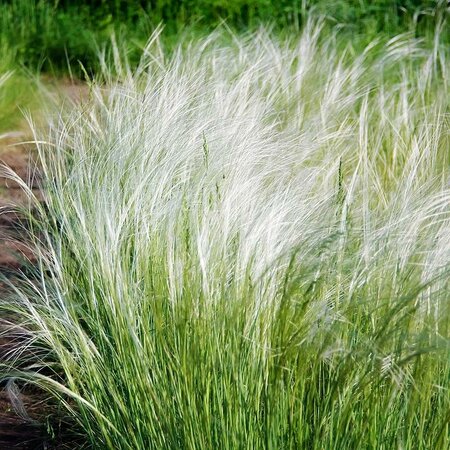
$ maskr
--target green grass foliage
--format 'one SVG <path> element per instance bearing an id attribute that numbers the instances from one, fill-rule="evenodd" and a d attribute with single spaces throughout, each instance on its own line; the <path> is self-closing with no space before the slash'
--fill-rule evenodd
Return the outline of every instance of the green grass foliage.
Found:
<path id="1" fill-rule="evenodd" d="M 308 22 L 299 38 L 281 39 L 262 29 L 255 33 L 223 37 L 223 30 L 165 53 L 156 34 L 149 42 L 136 69 L 131 68 L 116 48 L 114 71 L 105 61 L 100 81 L 93 81 L 89 100 L 54 118 L 47 136 L 37 138 L 45 184 L 46 206 L 31 229 L 40 259 L 36 276 L 15 285 L 15 292 L 0 304 L 2 316 L 15 318 L 3 333 L 15 335 L 17 344 L 2 363 L 3 378 L 40 387 L 60 402 L 72 427 L 90 449 L 122 449 L 446 449 L 450 447 L 449 279 L 450 257 L 449 122 L 448 49 L 437 34 L 431 48 L 410 36 L 397 36 L 385 44 L 375 43 L 359 53 L 337 51 L 338 35 L 321 30 L 321 24 Z"/>
<path id="2" fill-rule="evenodd" d="M 132 66 L 136 66 L 149 35 L 162 23 L 164 29 L 161 38 L 168 53 L 182 40 L 189 41 L 192 37 L 204 37 L 224 21 L 234 31 L 257 30 L 260 25 L 271 26 L 278 35 L 297 35 L 309 16 L 325 15 L 328 28 L 338 26 L 358 52 L 374 39 L 387 40 L 398 33 L 409 32 L 430 42 L 436 30 L 448 15 L 447 1 L 440 0 L 415 1 L 411 0 L 393 1 L 384 0 L 380 1 L 341 0 L 330 3 L 324 0 L 279 0 L 214 0 L 109 0 L 74 1 L 62 0 L 5 0 L 0 3 L 0 73 L 13 72 L 9 85 L 0 92 L 0 128 L 16 127 L 22 116 L 19 109 L 29 110 L 32 94 L 28 72 L 35 74 L 42 71 L 57 76 L 61 75 L 84 79 L 102 71 L 97 60 L 99 52 L 105 51 L 113 60 L 111 42 L 112 36 L 127 55 Z M 450 42 L 448 30 L 440 29 L 441 42 Z"/>
<path id="3" fill-rule="evenodd" d="M 381 1 L 339 0 L 331 3 L 324 0 L 278 0 L 171 0 L 133 1 L 115 0 L 105 1 L 7 0 L 0 3 L 0 45 L 14 50 L 16 61 L 33 68 L 40 67 L 46 70 L 68 71 L 70 66 L 80 74 L 77 65 L 81 62 L 89 72 L 97 70 L 97 56 L 99 48 L 109 44 L 111 35 L 120 36 L 137 58 L 151 32 L 161 23 L 166 27 L 165 36 L 170 43 L 176 41 L 175 36 L 187 28 L 191 34 L 205 35 L 225 19 L 230 27 L 238 30 L 255 29 L 261 24 L 270 24 L 280 31 L 296 32 L 303 25 L 311 13 L 327 16 L 330 24 L 340 24 L 352 38 L 355 44 L 365 45 L 380 33 L 389 37 L 410 30 L 418 36 L 425 36 L 433 32 L 437 21 L 448 13 L 447 2 L 443 0 L 416 1 L 412 0 Z"/>

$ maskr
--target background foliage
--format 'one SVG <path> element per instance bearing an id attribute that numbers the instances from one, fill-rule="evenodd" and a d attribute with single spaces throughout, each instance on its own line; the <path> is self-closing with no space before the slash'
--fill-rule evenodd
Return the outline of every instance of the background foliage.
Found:
<path id="1" fill-rule="evenodd" d="M 65 71 L 71 66 L 77 67 L 79 61 L 88 70 L 96 70 L 99 49 L 109 44 L 112 32 L 128 45 L 129 51 L 137 55 L 154 28 L 160 23 L 164 24 L 166 41 L 170 43 L 181 31 L 197 35 L 206 33 L 225 20 L 230 27 L 239 30 L 254 29 L 262 23 L 268 23 L 281 32 L 296 32 L 311 13 L 326 15 L 329 24 L 339 24 L 352 38 L 353 45 L 364 45 L 380 34 L 387 37 L 403 32 L 412 31 L 418 36 L 425 36 L 431 33 L 444 15 L 448 14 L 447 1 L 439 0 L 408 0 L 390 1 L 340 0 L 332 2 L 325 0 L 148 0 L 96 0 L 75 2 L 66 0 L 10 0 L 0 3 L 0 48 L 7 48 L 15 54 L 15 61 L 28 67 Z"/>

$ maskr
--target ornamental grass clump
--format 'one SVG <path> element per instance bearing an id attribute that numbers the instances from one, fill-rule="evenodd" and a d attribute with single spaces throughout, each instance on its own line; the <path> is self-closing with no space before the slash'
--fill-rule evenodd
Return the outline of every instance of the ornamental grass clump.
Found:
<path id="1" fill-rule="evenodd" d="M 39 259 L 36 276 L 17 285 L 15 294 L 0 305 L 21 325 L 22 342 L 3 363 L 5 376 L 40 387 L 59 400 L 89 448 L 104 449 L 372 449 L 448 449 L 450 408 L 448 359 L 450 231 L 448 52 L 437 37 L 431 47 L 405 34 L 383 45 L 375 42 L 361 54 L 338 50 L 339 36 L 321 32 L 321 23 L 308 22 L 300 38 L 280 40 L 264 29 L 249 35 L 225 37 L 223 30 L 166 54 L 155 34 L 145 49 L 139 66 L 132 71 L 116 47 L 114 69 L 103 63 L 104 74 L 91 84 L 90 100 L 55 117 L 46 138 L 36 138 L 44 180 L 45 204 L 32 228 Z"/>

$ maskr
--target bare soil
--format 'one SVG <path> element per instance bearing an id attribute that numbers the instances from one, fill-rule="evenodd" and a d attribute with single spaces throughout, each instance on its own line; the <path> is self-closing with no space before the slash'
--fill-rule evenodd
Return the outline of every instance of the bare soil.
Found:
<path id="1" fill-rule="evenodd" d="M 0 173 L 0 272 L 7 272 L 20 270 L 24 264 L 34 261 L 33 253 L 25 239 L 24 218 L 20 213 L 20 209 L 28 206 L 29 200 L 20 182 L 12 181 L 5 173 Z M 32 149 L 26 144 L 21 144 L 17 142 L 18 134 L 13 134 L 14 138 L 4 135 L 0 137 L 0 165 L 7 167 L 16 173 L 24 183 L 31 188 L 35 195 L 39 198 L 38 182 L 36 173 L 34 169 L 35 165 L 32 161 Z"/>
<path id="2" fill-rule="evenodd" d="M 26 206 L 27 198 L 20 184 L 12 181 L 3 172 L 0 176 L 0 275 L 10 278 L 28 263 L 33 261 L 33 254 L 24 236 L 21 217 L 17 210 L 17 206 Z M 0 386 L 0 449 L 33 449 L 44 448 L 41 428 L 36 426 L 30 418 L 19 414 L 15 409 L 5 386 Z M 31 162 L 31 151 L 24 144 L 19 144 L 20 140 L 24 140 L 26 134 L 19 132 L 12 132 L 0 136 L 0 164 L 8 167 L 13 171 L 28 185 L 33 186 L 33 178 L 30 172 Z M 28 410 L 32 410 L 36 403 L 31 395 L 18 394 L 15 402 L 23 402 L 23 406 Z M 0 338 L 0 357 L 4 357 L 13 344 L 5 338 Z M 8 295 L 6 281 L 0 284 L 0 298 Z"/>
<path id="3" fill-rule="evenodd" d="M 45 425 L 47 402 L 43 394 L 29 387 L 7 389 L 7 383 L 1 380 L 0 373 L 0 450 L 18 449 L 23 450 L 39 450 L 59 448 L 65 448 L 61 446 L 56 447 L 54 435 L 51 440 Z M 35 259 L 31 244 L 27 239 L 26 220 L 21 212 L 21 208 L 27 208 L 29 201 L 20 182 L 13 181 L 2 171 L 0 175 L 0 301 L 9 295 L 9 282 L 25 271 L 35 263 Z M 39 199 L 38 179 L 33 160 L 33 148 L 28 144 L 23 144 L 26 136 L 23 132 L 15 132 L 0 135 L 0 166 L 6 166 L 17 174 L 20 178 L 32 191 Z M 4 359 L 14 346 L 13 338 L 0 337 L 0 359 Z M 6 318 L 0 316 L 0 335 Z"/>
<path id="4" fill-rule="evenodd" d="M 25 125 L 22 130 L 0 133 L 0 168 L 6 166 L 20 178 L 20 182 L 12 181 L 5 170 L 0 169 L 0 302 L 8 295 L 9 281 L 16 280 L 36 262 L 32 247 L 27 237 L 27 221 L 22 212 L 29 209 L 29 199 L 23 188 L 24 183 L 38 199 L 42 200 L 39 189 L 39 176 L 34 159 L 34 147 L 29 143 L 31 134 Z M 73 434 L 69 439 L 62 419 L 59 424 L 52 423 L 50 434 L 45 419 L 50 416 L 49 408 L 55 408 L 43 393 L 29 387 L 16 387 L 12 390 L 2 378 L 0 372 L 0 450 L 35 450 L 72 449 L 76 447 Z M 59 103 L 72 104 L 84 101 L 88 96 L 89 89 L 86 84 L 68 79 L 58 79 L 42 76 L 43 89 Z M 13 338 L 2 338 L 1 334 L 6 318 L 0 316 L 0 360 L 5 358 L 14 346 Z"/>

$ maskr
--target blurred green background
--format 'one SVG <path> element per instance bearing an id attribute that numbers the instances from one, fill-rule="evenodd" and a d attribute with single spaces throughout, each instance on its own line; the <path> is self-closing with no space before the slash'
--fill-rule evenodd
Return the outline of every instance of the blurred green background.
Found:
<path id="1" fill-rule="evenodd" d="M 440 0 L 333 0 L 150 0 L 92 0 L 88 1 L 48 0 L 9 0 L 0 2 L 0 49 L 7 50 L 13 60 L 28 67 L 60 71 L 66 71 L 69 64 L 81 62 L 88 70 L 96 70 L 98 49 L 107 44 L 113 31 L 128 46 L 131 54 L 141 48 L 153 29 L 160 23 L 164 23 L 164 37 L 169 43 L 180 31 L 196 34 L 208 32 L 224 20 L 232 28 L 238 31 L 253 29 L 263 23 L 272 25 L 276 31 L 287 33 L 298 30 L 310 14 L 325 15 L 330 25 L 340 24 L 345 32 L 358 44 L 363 45 L 381 34 L 388 37 L 408 30 L 421 37 L 431 33 L 437 20 L 448 13 L 448 2 Z"/>

